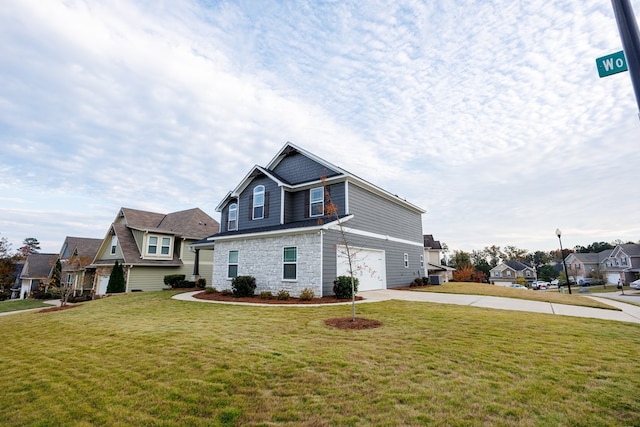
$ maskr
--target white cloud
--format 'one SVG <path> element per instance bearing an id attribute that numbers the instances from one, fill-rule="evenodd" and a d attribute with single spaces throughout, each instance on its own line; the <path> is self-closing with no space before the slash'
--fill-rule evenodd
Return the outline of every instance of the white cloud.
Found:
<path id="1" fill-rule="evenodd" d="M 531 2 L 356 2 L 298 3 L 262 2 L 250 5 L 237 2 L 201 3 L 185 0 L 168 4 L 128 2 L 59 2 L 13 1 L 0 6 L 0 78 L 4 83 L 0 89 L 0 187 L 4 192 L 0 209 L 0 233 L 10 228 L 20 240 L 28 235 L 52 242 L 54 252 L 62 242 L 63 226 L 81 227 L 93 221 L 100 224 L 85 231 L 102 230 L 121 206 L 168 212 L 197 206 L 212 214 L 219 201 L 254 164 L 266 164 L 286 141 L 290 141 L 428 210 L 424 229 L 454 248 L 471 249 L 499 243 L 538 249 L 555 248 L 555 227 L 562 227 L 569 246 L 616 238 L 639 240 L 634 211 L 639 210 L 630 185 L 638 180 L 637 109 L 627 74 L 598 79 L 594 58 L 622 49 L 610 4 L 595 1 Z M 50 217 L 70 215 L 69 220 L 53 226 Z"/>

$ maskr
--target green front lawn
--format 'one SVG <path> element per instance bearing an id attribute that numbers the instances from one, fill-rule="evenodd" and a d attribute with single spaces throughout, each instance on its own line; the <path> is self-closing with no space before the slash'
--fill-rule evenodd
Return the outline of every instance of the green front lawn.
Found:
<path id="1" fill-rule="evenodd" d="M 358 317 L 381 320 L 383 327 L 366 330 L 342 330 L 325 326 L 326 318 L 350 316 L 351 306 L 296 307 L 253 307 L 170 300 L 171 291 L 122 295 L 89 302 L 70 310 L 46 313 L 32 312 L 0 317 L 2 334 L 0 387 L 5 397 L 0 408 L 2 425 L 73 426 L 110 425 L 213 426 L 217 425 L 362 426 L 439 425 L 443 426 L 632 425 L 640 424 L 640 365 L 636 357 L 640 342 L 640 325 L 588 319 L 459 306 L 395 301 L 357 304 Z"/>
<path id="2" fill-rule="evenodd" d="M 41 300 L 33 299 L 29 299 L 19 300 L 8 300 L 0 302 L 0 313 L 14 311 L 28 310 L 29 309 L 40 308 L 53 307 L 50 305 L 46 304 Z"/>

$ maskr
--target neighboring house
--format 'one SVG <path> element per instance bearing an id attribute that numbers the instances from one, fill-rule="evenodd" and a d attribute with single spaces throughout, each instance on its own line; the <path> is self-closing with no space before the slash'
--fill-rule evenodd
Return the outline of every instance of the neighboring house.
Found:
<path id="1" fill-rule="evenodd" d="M 59 255 L 61 261 L 62 269 L 60 281 L 72 287 L 72 295 L 81 295 L 85 292 L 91 292 L 95 276 L 95 268 L 87 268 L 94 259 L 103 241 L 102 239 L 71 237 L 67 236 L 61 248 Z"/>
<path id="2" fill-rule="evenodd" d="M 89 268 L 95 268 L 96 272 L 93 287 L 94 292 L 99 295 L 105 295 L 111 271 L 116 260 L 123 265 L 126 284 L 126 292 L 160 290 L 164 288 L 164 275 L 184 274 L 187 280 L 194 280 L 199 276 L 212 277 L 212 262 L 196 262 L 200 249 L 192 250 L 189 245 L 219 231 L 219 223 L 204 212 L 198 208 L 166 214 L 157 213 L 125 208 L 121 208 L 101 244 L 94 259 Z M 194 269 L 194 266 L 202 270 Z"/>
<path id="3" fill-rule="evenodd" d="M 10 298 L 15 299 L 22 298 L 21 291 L 21 276 L 26 260 L 19 260 L 14 263 L 14 270 L 13 277 L 15 277 L 14 283 L 10 290 L 11 294 Z"/>
<path id="4" fill-rule="evenodd" d="M 52 272 L 58 258 L 58 254 L 47 254 L 35 253 L 28 255 L 21 272 L 20 277 L 21 287 L 19 297 L 22 299 L 26 298 L 33 292 L 38 290 L 41 285 L 47 285 Z"/>
<path id="5" fill-rule="evenodd" d="M 343 227 L 351 254 L 354 273 L 359 280 L 359 290 L 383 289 L 409 285 L 415 278 L 424 276 L 424 255 L 421 216 L 424 210 L 342 169 L 291 143 L 287 143 L 265 167 L 255 165 L 232 191 L 225 196 L 217 208 L 221 215 L 221 231 L 198 243 L 195 247 L 215 246 L 214 259 L 213 286 L 217 289 L 230 289 L 233 276 L 248 275 L 256 278 L 257 292 L 287 290 L 294 297 L 307 287 L 317 296 L 333 295 L 333 281 L 340 275 L 347 275 L 349 262 L 339 224 Z M 335 213 L 330 212 L 329 200 L 338 208 Z"/>
<path id="6" fill-rule="evenodd" d="M 621 278 L 626 285 L 640 277 L 640 244 L 623 244 L 615 247 L 604 261 L 600 268 L 603 271 L 608 283 L 617 283 Z"/>
<path id="7" fill-rule="evenodd" d="M 441 282 L 448 282 L 452 277 L 453 272 L 456 268 L 449 267 L 441 264 L 442 254 L 443 248 L 440 242 L 434 239 L 433 235 L 427 234 L 423 236 L 425 267 L 427 271 L 427 276 L 431 276 L 435 275 L 441 277 Z"/>
<path id="8" fill-rule="evenodd" d="M 601 278 L 608 283 L 615 284 L 621 279 L 626 283 L 636 280 L 640 275 L 640 244 L 624 244 L 618 245 L 614 248 L 597 253 L 571 253 L 565 259 L 570 276 L 574 276 L 579 284 L 582 279 L 592 277 Z"/>
<path id="9" fill-rule="evenodd" d="M 568 273 L 573 283 L 581 283 L 586 277 L 597 277 L 602 271 L 601 266 L 603 265 L 605 259 L 611 254 L 612 250 L 611 249 L 596 253 L 571 253 L 564 259 L 567 267 Z M 618 278 L 614 279 L 617 283 Z"/>
<path id="10" fill-rule="evenodd" d="M 518 278 L 523 278 L 529 282 L 534 280 L 535 276 L 534 269 L 529 264 L 513 260 L 502 262 L 490 270 L 490 275 L 489 279 L 491 284 L 505 286 L 512 283 L 515 283 Z"/>

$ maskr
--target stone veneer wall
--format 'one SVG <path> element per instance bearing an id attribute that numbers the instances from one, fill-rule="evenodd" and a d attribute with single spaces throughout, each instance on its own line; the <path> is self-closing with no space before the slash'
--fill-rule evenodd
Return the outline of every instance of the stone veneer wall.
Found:
<path id="1" fill-rule="evenodd" d="M 229 251 L 238 250 L 238 275 L 254 276 L 256 280 L 256 294 L 265 291 L 270 291 L 275 295 L 283 289 L 289 292 L 291 296 L 299 296 L 302 290 L 306 288 L 312 289 L 316 297 L 322 296 L 321 263 L 321 232 L 312 233 L 227 241 L 215 241 L 213 277 L 212 284 L 218 290 L 231 289 L 231 279 L 227 279 Z M 297 280 L 293 281 L 283 280 L 283 247 L 297 247 Z"/>

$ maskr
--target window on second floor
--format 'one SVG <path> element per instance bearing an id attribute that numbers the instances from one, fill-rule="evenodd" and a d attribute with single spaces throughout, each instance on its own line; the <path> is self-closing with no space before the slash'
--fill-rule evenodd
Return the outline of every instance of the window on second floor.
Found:
<path id="1" fill-rule="evenodd" d="M 253 208 L 252 219 L 263 219 L 264 217 L 265 192 L 265 188 L 263 185 L 259 185 L 254 188 L 253 193 Z"/>
<path id="2" fill-rule="evenodd" d="M 236 203 L 232 203 L 229 207 L 228 214 L 228 225 L 227 229 L 228 231 L 232 231 L 237 230 L 238 223 L 237 219 L 238 215 L 238 206 Z"/>
<path id="3" fill-rule="evenodd" d="M 117 238 L 114 234 L 111 239 L 111 244 L 110 253 L 111 255 L 115 255 L 116 254 L 117 242 Z"/>
<path id="4" fill-rule="evenodd" d="M 171 237 L 149 236 L 148 239 L 147 250 L 147 254 L 152 255 L 170 255 L 171 245 Z"/>
<path id="5" fill-rule="evenodd" d="M 627 259 L 626 257 L 622 257 L 621 260 L 621 265 L 626 266 L 627 264 Z"/>
<path id="6" fill-rule="evenodd" d="M 500 277 L 500 273 L 499 271 L 495 271 L 494 273 L 494 277 Z"/>
<path id="7" fill-rule="evenodd" d="M 530 270 L 526 270 L 525 274 L 527 278 L 531 277 L 531 272 Z"/>
<path id="8" fill-rule="evenodd" d="M 324 187 L 318 187 L 310 190 L 310 217 L 319 216 L 324 216 Z"/>
<path id="9" fill-rule="evenodd" d="M 509 277 L 511 277 L 511 271 L 509 270 L 506 271 L 506 276 Z"/>
<path id="10" fill-rule="evenodd" d="M 407 253 L 404 253 L 403 258 L 404 263 L 404 267 L 407 268 L 409 267 L 409 257 Z"/>

